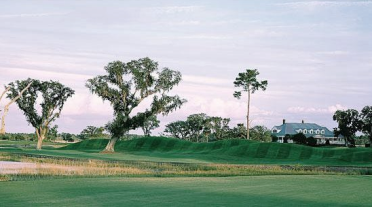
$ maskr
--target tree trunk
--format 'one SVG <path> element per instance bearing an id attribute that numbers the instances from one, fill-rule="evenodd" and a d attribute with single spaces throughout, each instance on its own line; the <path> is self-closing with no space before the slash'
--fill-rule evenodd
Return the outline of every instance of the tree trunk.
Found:
<path id="1" fill-rule="evenodd" d="M 250 90 L 248 87 L 248 94 L 247 109 L 247 140 L 251 139 L 250 138 L 249 136 L 250 122 L 249 116 L 250 114 L 250 94 L 251 96 L 250 91 Z"/>
<path id="2" fill-rule="evenodd" d="M 115 145 L 119 138 L 115 137 L 112 137 L 109 141 L 107 145 L 103 151 L 101 152 L 104 153 L 114 153 L 115 151 L 114 149 Z"/>
<path id="3" fill-rule="evenodd" d="M 6 130 L 5 132 L 5 118 L 9 110 L 10 103 L 8 104 L 4 107 L 4 110 L 3 115 L 1 119 L 1 123 L 0 134 L 5 134 Z"/>
<path id="4" fill-rule="evenodd" d="M 31 86 L 32 82 L 32 80 L 21 92 L 6 105 L 5 104 L 3 115 L 1 119 L 1 123 L 0 134 L 5 134 L 5 118 L 9 110 L 10 105 L 17 101 L 27 89 Z M 10 90 L 10 87 L 7 87 L 5 91 L 1 94 L 0 99 L 0 101 L 5 94 L 7 92 Z"/>
<path id="5" fill-rule="evenodd" d="M 38 140 L 36 148 L 37 150 L 41 150 L 42 148 L 42 143 L 45 138 L 45 137 L 47 130 L 42 128 L 41 126 L 39 129 L 36 129 L 36 134 L 38 138 Z"/>

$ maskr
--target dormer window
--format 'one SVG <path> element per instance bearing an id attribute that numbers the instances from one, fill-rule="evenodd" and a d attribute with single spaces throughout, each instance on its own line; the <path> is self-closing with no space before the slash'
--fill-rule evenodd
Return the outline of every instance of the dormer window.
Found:
<path id="1" fill-rule="evenodd" d="M 279 130 L 275 129 L 274 128 L 273 133 L 277 133 L 278 131 Z"/>
<path id="2" fill-rule="evenodd" d="M 318 134 L 320 134 L 320 130 L 318 128 L 315 133 Z"/>
<path id="3" fill-rule="evenodd" d="M 300 129 L 299 128 L 298 133 L 302 133 L 302 130 Z"/>
<path id="4" fill-rule="evenodd" d="M 307 129 L 304 129 L 303 132 L 303 134 L 307 134 Z"/>
<path id="5" fill-rule="evenodd" d="M 323 130 L 325 129 L 321 130 L 321 134 L 325 134 L 325 130 Z"/>
<path id="6" fill-rule="evenodd" d="M 308 131 L 310 132 L 308 133 L 313 134 L 314 132 L 314 130 L 312 129 Z"/>

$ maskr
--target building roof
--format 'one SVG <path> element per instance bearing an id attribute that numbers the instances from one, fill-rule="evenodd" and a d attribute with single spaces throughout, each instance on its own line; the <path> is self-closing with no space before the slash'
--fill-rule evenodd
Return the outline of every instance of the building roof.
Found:
<path id="1" fill-rule="evenodd" d="M 325 137 L 334 137 L 334 133 L 325 127 L 323 127 L 317 124 L 313 123 L 285 123 L 281 125 L 273 127 L 272 131 L 272 135 L 274 135 L 278 137 L 283 137 L 287 134 L 292 135 L 299 133 L 303 133 L 306 137 L 314 137 L 318 136 Z"/>

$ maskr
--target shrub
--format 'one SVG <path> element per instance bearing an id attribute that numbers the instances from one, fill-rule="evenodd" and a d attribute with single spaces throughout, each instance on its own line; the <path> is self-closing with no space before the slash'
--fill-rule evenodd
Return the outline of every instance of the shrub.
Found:
<path id="1" fill-rule="evenodd" d="M 9 140 L 10 138 L 8 135 L 4 134 L 2 135 L 0 135 L 0 139 L 3 140 Z"/>
<path id="2" fill-rule="evenodd" d="M 310 146 L 316 146 L 317 142 L 317 141 L 314 137 L 311 137 L 307 138 L 307 145 Z"/>
<path id="3" fill-rule="evenodd" d="M 307 140 L 306 136 L 302 133 L 298 133 L 294 135 L 293 136 L 292 138 L 295 143 L 300 144 L 306 145 L 307 141 Z"/>

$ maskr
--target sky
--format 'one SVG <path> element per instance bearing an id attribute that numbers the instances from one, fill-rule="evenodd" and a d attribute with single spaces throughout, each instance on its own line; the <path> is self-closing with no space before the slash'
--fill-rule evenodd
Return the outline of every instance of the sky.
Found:
<path id="1" fill-rule="evenodd" d="M 268 80 L 267 91 L 258 91 L 251 96 L 251 115 L 252 125 L 264 125 L 269 128 L 281 124 L 284 118 L 288 122 L 301 122 L 316 123 L 331 129 L 338 124 L 331 119 L 335 110 L 352 108 L 359 110 L 372 103 L 372 0 L 311 1 L 289 0 L 233 0 L 192 0 L 188 1 L 166 0 L 124 0 L 120 1 L 80 0 L 49 1 L 45 0 L 1 0 L 0 7 L 0 93 L 6 83 L 31 77 L 42 80 L 56 80 L 75 90 L 75 95 L 66 102 L 60 118 L 56 122 L 60 132 L 79 133 L 88 125 L 102 126 L 113 118 L 113 112 L 109 102 L 104 102 L 85 87 L 86 80 L 105 73 L 104 66 L 115 60 L 127 62 L 148 56 L 159 63 L 160 68 L 166 67 L 182 72 L 183 81 L 171 92 L 189 100 L 182 108 L 166 117 L 159 116 L 161 127 L 154 131 L 154 135 L 163 131 L 165 125 L 171 122 L 185 119 L 189 114 L 204 113 L 210 116 L 219 116 L 231 119 L 231 126 L 246 122 L 246 95 L 240 100 L 234 98 L 234 81 L 238 74 L 248 69 L 259 69 L 258 80 Z M 6 132 L 34 132 L 33 128 L 27 122 L 22 112 L 13 104 L 6 119 Z M 9 101 L 1 100 L 0 109 Z"/>

